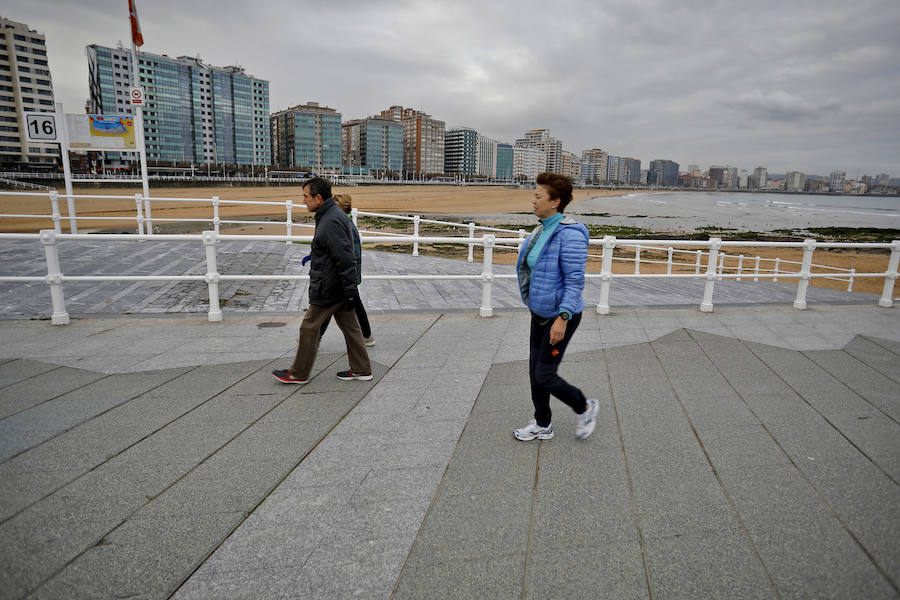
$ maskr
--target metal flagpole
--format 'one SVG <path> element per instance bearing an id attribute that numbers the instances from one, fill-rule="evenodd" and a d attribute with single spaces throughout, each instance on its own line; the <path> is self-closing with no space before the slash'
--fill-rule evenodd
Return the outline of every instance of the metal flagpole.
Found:
<path id="1" fill-rule="evenodd" d="M 140 162 L 142 185 L 144 198 L 149 198 L 149 187 L 147 167 L 142 104 L 131 103 L 135 121 L 136 143 Z M 131 39 L 133 88 L 140 88 L 138 64 L 135 35 L 139 36 L 143 45 L 143 40 L 140 30 L 134 0 L 129 0 L 129 15 L 132 32 Z M 140 98 L 143 102 L 143 92 Z"/>

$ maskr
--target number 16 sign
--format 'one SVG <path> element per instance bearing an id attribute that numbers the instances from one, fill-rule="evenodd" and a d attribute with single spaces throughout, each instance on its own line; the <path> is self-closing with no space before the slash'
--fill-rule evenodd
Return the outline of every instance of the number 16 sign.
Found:
<path id="1" fill-rule="evenodd" d="M 26 115 L 26 123 L 28 138 L 31 141 L 57 141 L 56 121 L 54 113 L 31 113 Z"/>

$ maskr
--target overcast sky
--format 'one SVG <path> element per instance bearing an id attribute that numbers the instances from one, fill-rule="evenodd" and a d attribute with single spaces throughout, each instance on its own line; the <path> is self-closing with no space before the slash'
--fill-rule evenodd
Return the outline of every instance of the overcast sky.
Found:
<path id="1" fill-rule="evenodd" d="M 270 110 L 275 111 L 312 100 L 339 110 L 345 120 L 368 116 L 394 104 L 420 109 L 446 122 L 447 127 L 466 125 L 501 141 L 512 142 L 528 129 L 547 128 L 573 153 L 598 146 L 612 154 L 640 158 L 645 169 L 651 159 L 672 159 L 682 166 L 728 165 L 750 170 L 761 165 L 778 174 L 793 169 L 816 175 L 844 169 L 849 177 L 886 172 L 900 178 L 900 0 L 722 0 L 540 0 L 494 1 L 364 0 L 136 0 L 146 51 L 159 54 L 200 56 L 208 65 L 242 65 L 249 74 L 270 81 Z M 82 112 L 88 91 L 85 45 L 130 44 L 127 0 L 4 0 L 0 15 L 45 33 L 55 94 L 68 113 Z"/>

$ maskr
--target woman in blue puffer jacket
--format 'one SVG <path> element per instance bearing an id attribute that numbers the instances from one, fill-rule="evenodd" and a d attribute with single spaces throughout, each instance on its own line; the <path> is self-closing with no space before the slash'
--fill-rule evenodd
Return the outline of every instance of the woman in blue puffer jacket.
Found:
<path id="1" fill-rule="evenodd" d="M 594 429 L 598 407 L 597 400 L 586 398 L 582 391 L 562 379 L 557 372 L 567 346 L 580 322 L 584 306 L 583 293 L 589 234 L 584 225 L 562 214 L 572 199 L 572 183 L 567 177 L 553 173 L 543 173 L 538 176 L 533 202 L 533 212 L 541 221 L 520 249 L 517 266 L 518 279 L 522 299 L 531 311 L 530 352 L 529 369 L 534 418 L 527 426 L 513 431 L 517 440 L 551 439 L 554 435 L 551 422 L 550 395 L 554 396 L 572 408 L 577 415 L 576 438 L 583 439 L 590 435 Z"/>

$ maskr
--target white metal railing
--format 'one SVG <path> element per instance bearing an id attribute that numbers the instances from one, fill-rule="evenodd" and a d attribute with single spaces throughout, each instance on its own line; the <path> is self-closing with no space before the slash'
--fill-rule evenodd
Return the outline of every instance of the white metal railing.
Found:
<path id="1" fill-rule="evenodd" d="M 309 275 L 267 274 L 221 275 L 217 267 L 217 245 L 219 241 L 258 241 L 311 242 L 312 236 L 221 235 L 211 230 L 198 235 L 158 234 L 154 235 L 112 234 L 99 236 L 90 234 L 60 234 L 51 228 L 36 234 L 0 234 L 0 242 L 9 239 L 39 240 L 44 249 L 47 268 L 47 276 L 0 276 L 0 282 L 43 282 L 49 285 L 53 310 L 51 320 L 53 324 L 65 324 L 69 322 L 63 291 L 64 282 L 117 281 L 202 281 L 207 284 L 209 300 L 208 321 L 221 321 L 223 317 L 219 304 L 219 281 L 288 280 L 307 280 Z M 900 263 L 900 239 L 890 243 L 819 243 L 812 239 L 801 242 L 727 242 L 715 237 L 706 242 L 687 240 L 640 240 L 640 246 L 658 248 L 696 246 L 707 246 L 705 272 L 654 274 L 629 273 L 615 274 L 612 270 L 613 253 L 617 246 L 636 246 L 637 240 L 618 240 L 611 235 L 601 239 L 591 239 L 589 244 L 603 247 L 601 273 L 586 273 L 586 279 L 600 279 L 600 298 L 595 311 L 600 314 L 609 314 L 609 291 L 612 280 L 622 278 L 702 278 L 705 283 L 700 310 L 707 313 L 713 310 L 712 298 L 715 282 L 724 279 L 737 279 L 738 274 L 719 272 L 720 249 L 728 247 L 802 247 L 804 252 L 800 271 L 787 273 L 757 273 L 758 278 L 798 278 L 794 308 L 803 309 L 807 308 L 806 295 L 810 280 L 829 275 L 811 272 L 813 252 L 818 248 L 891 249 L 887 271 L 874 273 L 855 273 L 855 277 L 876 277 L 885 279 L 878 306 L 893 307 L 893 293 Z M 203 243 L 205 250 L 207 272 L 203 275 L 167 275 L 145 276 L 121 275 L 66 275 L 61 272 L 58 244 L 71 240 L 87 240 L 114 243 L 118 241 L 190 241 Z M 484 248 L 481 273 L 454 275 L 440 275 L 435 273 L 363 275 L 364 280 L 480 280 L 482 284 L 482 299 L 479 312 L 482 317 L 492 317 L 492 284 L 495 279 L 516 279 L 516 274 L 494 274 L 493 269 L 493 250 L 496 246 L 497 237 L 491 232 L 480 237 L 362 236 L 362 243 L 373 242 L 451 244 L 473 244 Z M 508 242 L 521 244 L 523 240 L 516 238 Z"/>

